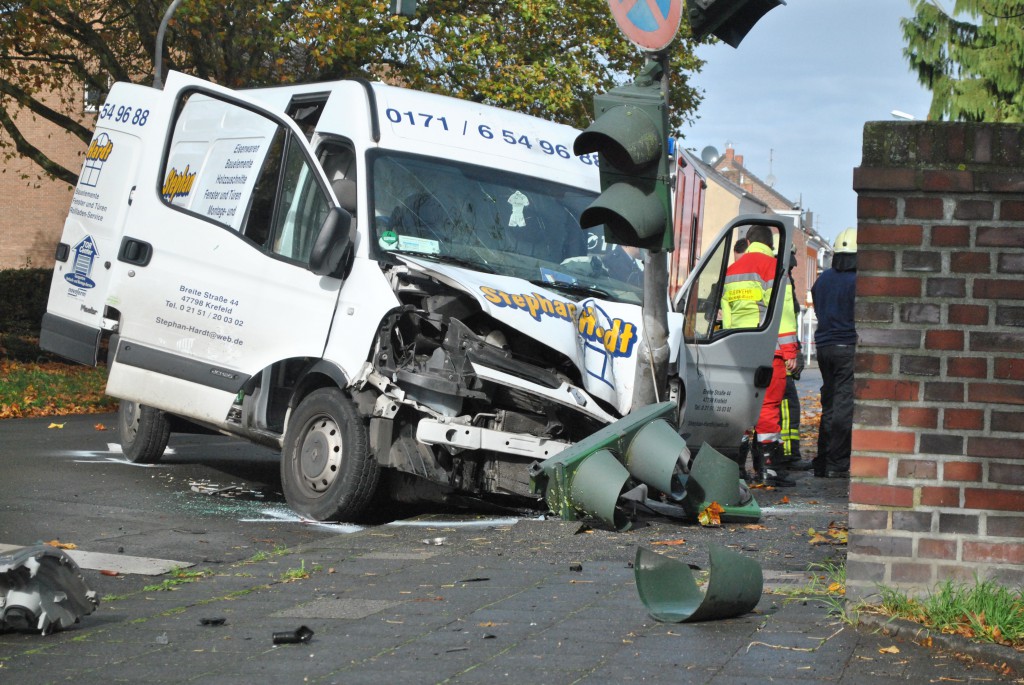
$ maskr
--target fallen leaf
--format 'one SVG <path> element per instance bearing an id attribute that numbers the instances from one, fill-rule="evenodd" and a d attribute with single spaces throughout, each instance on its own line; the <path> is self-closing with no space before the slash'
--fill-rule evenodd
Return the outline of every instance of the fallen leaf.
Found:
<path id="1" fill-rule="evenodd" d="M 878 653 L 889 654 L 895 654 L 900 653 L 900 649 L 894 645 L 888 647 L 880 648 Z"/>
<path id="2" fill-rule="evenodd" d="M 745 529 L 750 530 L 768 530 L 768 528 L 761 524 L 748 524 L 741 527 Z"/>
<path id="3" fill-rule="evenodd" d="M 103 569 L 105 570 L 100 570 L 100 574 L 103 575 L 108 576 L 115 577 L 119 575 L 118 571 L 114 570 L 109 570 Z"/>
<path id="4" fill-rule="evenodd" d="M 106 426 L 102 423 L 96 423 L 93 428 L 97 431 L 105 431 L 107 430 Z"/>
<path id="5" fill-rule="evenodd" d="M 61 543 L 59 540 L 55 539 L 45 543 L 49 546 L 54 547 L 60 549 L 65 549 L 72 550 L 77 549 L 77 545 L 73 543 Z"/>
<path id="6" fill-rule="evenodd" d="M 652 545 L 671 546 L 677 546 L 685 544 L 685 539 L 677 539 L 673 540 L 655 541 L 651 543 Z"/>
<path id="7" fill-rule="evenodd" d="M 59 423 L 52 423 L 47 427 L 50 429 L 61 429 L 63 428 L 65 424 L 63 423 L 57 424 Z"/>
<path id="8" fill-rule="evenodd" d="M 790 502 L 788 496 L 783 496 L 779 503 L 782 504 L 789 504 Z"/>
<path id="9" fill-rule="evenodd" d="M 710 527 L 716 527 L 721 525 L 721 514 L 725 511 L 718 502 L 713 502 L 699 514 L 698 519 L 699 523 L 703 526 Z"/>

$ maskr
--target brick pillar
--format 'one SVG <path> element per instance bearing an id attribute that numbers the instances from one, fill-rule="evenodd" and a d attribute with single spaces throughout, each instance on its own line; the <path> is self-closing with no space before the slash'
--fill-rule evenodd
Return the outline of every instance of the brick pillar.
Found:
<path id="1" fill-rule="evenodd" d="M 857 316 L 859 337 L 850 500 L 847 591 L 850 598 L 870 597 L 880 582 L 913 593 L 926 592 L 945 579 L 992 578 L 1012 586 L 1024 585 L 1024 268 L 1024 125 L 873 121 L 865 126 L 862 165 L 854 171 L 854 188 L 858 194 L 858 257 Z"/>

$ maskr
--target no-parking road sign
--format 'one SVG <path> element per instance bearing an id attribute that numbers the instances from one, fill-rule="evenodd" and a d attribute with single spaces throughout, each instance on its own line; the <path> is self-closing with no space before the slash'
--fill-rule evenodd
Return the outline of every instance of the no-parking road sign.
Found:
<path id="1" fill-rule="evenodd" d="M 657 52 L 667 47 L 674 38 L 679 28 L 683 9 L 683 0 L 607 0 L 612 14 L 620 29 L 627 38 L 642 49 Z"/>

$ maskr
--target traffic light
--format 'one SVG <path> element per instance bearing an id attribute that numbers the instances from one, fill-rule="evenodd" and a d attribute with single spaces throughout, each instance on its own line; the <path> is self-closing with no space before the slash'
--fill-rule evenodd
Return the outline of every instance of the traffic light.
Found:
<path id="1" fill-rule="evenodd" d="M 650 61 L 634 82 L 594 97 L 594 122 L 574 140 L 575 155 L 598 153 L 602 194 L 581 213 L 580 226 L 585 229 L 604 224 L 606 242 L 657 250 L 673 248 L 669 186 L 670 160 L 668 148 L 669 129 L 666 97 L 661 88 L 662 67 L 657 61 Z"/>
<path id="2" fill-rule="evenodd" d="M 641 407 L 550 458 L 533 466 L 531 472 L 535 489 L 543 494 L 550 511 L 566 520 L 574 520 L 581 515 L 592 516 L 619 530 L 628 529 L 630 522 L 616 504 L 630 478 L 655 488 L 677 502 L 685 497 L 689 452 L 683 439 L 669 421 L 679 409 L 672 401 Z"/>
<path id="3" fill-rule="evenodd" d="M 786 5 L 785 0 L 686 0 L 686 8 L 693 38 L 698 40 L 711 33 L 735 49 L 753 26 L 770 10 L 780 5 Z"/>
<path id="4" fill-rule="evenodd" d="M 417 0 L 390 0 L 390 8 L 391 14 L 409 17 L 414 16 L 417 6 Z"/>

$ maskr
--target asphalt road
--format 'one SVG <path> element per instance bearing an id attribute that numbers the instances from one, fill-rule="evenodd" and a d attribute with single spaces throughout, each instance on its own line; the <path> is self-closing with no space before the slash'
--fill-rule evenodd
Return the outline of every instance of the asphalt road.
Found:
<path id="1" fill-rule="evenodd" d="M 315 524 L 301 521 L 287 506 L 281 493 L 276 452 L 221 436 L 174 434 L 164 458 L 156 465 L 133 465 L 120 453 L 115 414 L 4 421 L 0 423 L 0 545 L 31 545 L 38 541 L 58 540 L 91 552 L 178 561 L 188 564 L 228 564 L 283 547 L 291 547 L 354 529 L 349 526 Z"/>
<path id="2" fill-rule="evenodd" d="M 814 576 L 845 559 L 842 539 L 826 533 L 845 528 L 848 482 L 802 475 L 794 489 L 754 491 L 763 511 L 759 524 L 710 527 L 644 514 L 631 530 L 619 533 L 582 522 L 461 512 L 392 511 L 396 520 L 361 526 L 315 524 L 299 520 L 283 503 L 274 452 L 217 436 L 174 435 L 163 461 L 148 467 L 129 464 L 118 451 L 114 415 L 0 421 L 0 545 L 25 545 L 52 540 L 75 544 L 84 582 L 102 597 L 99 609 L 68 630 L 49 636 L 15 633 L 0 635 L 0 682 L 151 683 L 494 683 L 612 683 L 633 682 L 850 684 L 1001 681 L 994 672 L 907 642 L 894 651 L 894 639 L 839 622 L 830 604 L 807 593 Z M 640 545 L 707 572 L 710 545 L 722 545 L 760 562 L 765 590 L 755 611 L 736 618 L 697 624 L 664 624 L 651 619 L 639 598 L 631 564 Z M 309 645 L 276 647 L 270 643 L 271 632 L 293 630 L 302 623 L 316 632 Z M 161 571 L 188 564 L 203 577 L 166 592 Z M 220 627 L 203 627 L 209 617 L 224 619 Z"/>

